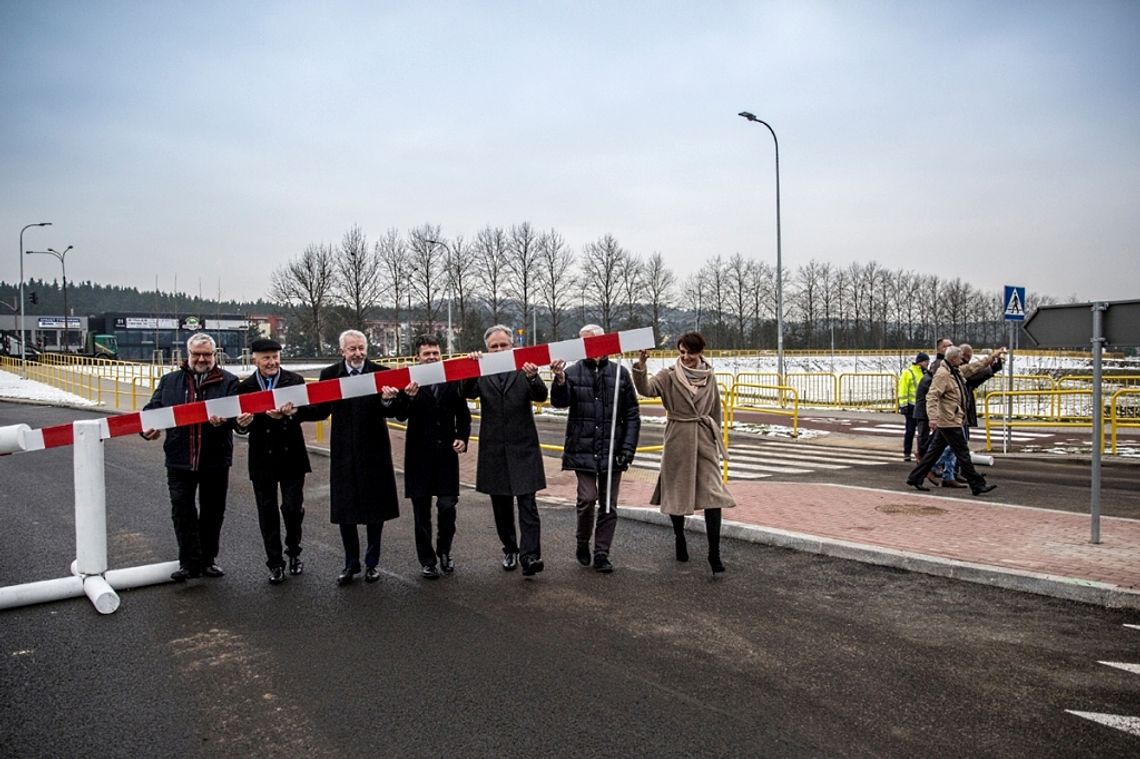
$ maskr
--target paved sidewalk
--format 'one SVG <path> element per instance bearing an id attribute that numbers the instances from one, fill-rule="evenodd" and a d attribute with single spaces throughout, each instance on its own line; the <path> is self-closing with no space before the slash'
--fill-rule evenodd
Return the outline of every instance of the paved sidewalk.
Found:
<path id="1" fill-rule="evenodd" d="M 895 488 L 876 489 L 841 485 L 784 483 L 761 481 L 730 482 L 729 487 L 739 506 L 725 511 L 724 536 L 750 541 L 1100 605 L 1140 609 L 1140 520 L 1101 517 L 1101 544 L 1090 544 L 1090 516 L 1003 503 L 998 491 L 975 499 L 945 498 L 908 489 L 900 479 Z M 668 520 L 649 504 L 656 480 L 656 472 L 634 469 L 622 477 L 620 517 L 668 525 Z M 574 504 L 577 480 L 572 472 L 561 472 L 558 458 L 544 457 L 548 487 L 538 494 L 541 500 Z M 473 486 L 477 443 L 461 459 L 461 482 Z M 391 431 L 397 467 L 403 461 L 403 432 Z M 700 516 L 688 520 L 689 529 L 704 530 Z"/>

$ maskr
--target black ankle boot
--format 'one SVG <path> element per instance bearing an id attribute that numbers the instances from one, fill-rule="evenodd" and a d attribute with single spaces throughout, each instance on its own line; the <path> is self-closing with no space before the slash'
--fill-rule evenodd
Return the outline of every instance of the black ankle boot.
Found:
<path id="1" fill-rule="evenodd" d="M 676 560 L 680 562 L 687 562 L 689 558 L 686 539 L 682 534 L 675 537 Z"/>
<path id="2" fill-rule="evenodd" d="M 725 567 L 719 556 L 713 556 L 709 555 L 708 560 L 709 564 L 714 575 L 724 573 L 725 571 Z"/>

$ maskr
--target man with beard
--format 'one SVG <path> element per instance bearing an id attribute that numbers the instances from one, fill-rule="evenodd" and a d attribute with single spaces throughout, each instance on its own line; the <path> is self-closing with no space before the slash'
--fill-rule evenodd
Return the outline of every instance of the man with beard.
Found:
<path id="1" fill-rule="evenodd" d="M 165 461 L 173 524 L 179 548 L 179 569 L 171 574 L 171 579 L 177 582 L 199 576 L 220 577 L 226 574 L 216 563 L 227 497 L 229 469 L 232 463 L 234 421 L 211 415 L 205 423 L 169 428 L 164 445 Z M 188 358 L 180 368 L 163 376 L 145 410 L 166 408 L 192 402 L 207 401 L 236 394 L 238 378 L 216 365 L 216 342 L 206 333 L 196 333 L 187 340 Z M 146 440 L 157 440 L 162 430 L 147 429 L 140 433 Z"/>

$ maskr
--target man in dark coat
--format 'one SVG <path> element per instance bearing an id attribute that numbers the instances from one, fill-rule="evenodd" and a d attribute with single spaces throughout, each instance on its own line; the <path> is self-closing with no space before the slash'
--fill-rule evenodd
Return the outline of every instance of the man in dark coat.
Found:
<path id="1" fill-rule="evenodd" d="M 532 403 L 546 401 L 549 389 L 538 375 L 538 365 L 527 362 L 524 368 L 462 381 L 464 397 L 480 399 L 480 422 L 476 482 L 477 491 L 490 495 L 498 534 L 503 547 L 502 569 L 511 571 L 521 562 L 524 576 L 532 576 L 545 568 L 541 556 L 540 523 L 535 494 L 546 487 L 546 482 L 539 439 L 533 416 Z M 510 351 L 512 344 L 512 328 L 496 324 L 485 331 L 484 340 L 488 352 Z M 518 524 L 521 535 L 521 547 L 516 538 L 514 503 L 518 501 Z M 477 361 L 482 355 L 476 351 L 468 356 Z"/>
<path id="2" fill-rule="evenodd" d="M 177 582 L 199 576 L 220 577 L 225 573 L 216 563 L 226 503 L 229 469 L 232 463 L 234 420 L 211 415 L 206 423 L 169 428 L 164 444 L 165 461 L 173 524 L 179 547 L 179 569 L 172 573 L 171 579 Z M 216 342 L 206 333 L 197 333 L 187 340 L 188 358 L 180 368 L 163 376 L 144 410 L 167 408 L 190 402 L 207 401 L 236 394 L 238 378 L 216 366 Z M 162 435 L 161 429 L 147 429 L 140 433 L 146 440 L 156 440 Z"/>
<path id="3" fill-rule="evenodd" d="M 959 348 L 962 361 L 960 372 L 966 382 L 965 405 L 965 420 L 963 431 L 965 440 L 969 442 L 969 428 L 977 426 L 976 402 L 974 391 L 1001 370 L 1002 366 L 1001 358 L 1006 349 L 1002 347 L 994 351 L 982 363 L 972 363 L 973 349 L 971 345 L 964 343 Z M 943 487 L 965 487 L 967 483 L 964 477 L 958 474 L 956 463 L 958 459 L 953 450 L 948 447 L 936 465 L 935 470 L 941 468 L 941 483 Z"/>
<path id="4" fill-rule="evenodd" d="M 471 414 L 466 401 L 459 392 L 458 383 L 439 383 L 421 387 L 413 382 L 404 389 L 410 399 L 405 446 L 405 496 L 412 500 L 417 554 L 425 579 L 438 579 L 441 572 L 451 574 L 454 570 L 451 548 L 456 528 L 456 510 L 459 492 L 459 454 L 466 452 L 471 430 Z M 441 359 L 440 341 L 433 335 L 424 335 L 416 339 L 416 359 L 419 364 L 438 363 Z M 432 543 L 432 500 L 434 495 L 438 512 L 438 535 L 434 550 Z"/>
<path id="5" fill-rule="evenodd" d="M 569 409 L 562 462 L 563 470 L 575 471 L 577 478 L 577 559 L 584 567 L 591 564 L 590 539 L 594 537 L 593 565 L 596 571 L 608 573 L 613 569 L 609 556 L 617 520 L 617 505 L 621 476 L 633 459 L 640 433 L 640 419 L 637 395 L 629 373 L 624 367 L 620 368 L 605 357 L 582 359 L 567 368 L 564 360 L 556 360 L 551 365 L 554 376 L 551 392 L 551 406 Z M 601 326 L 591 324 L 582 328 L 578 335 L 585 337 L 603 334 Z M 617 397 L 617 417 L 612 449 L 610 435 L 613 424 L 615 389 Z M 612 479 L 611 493 L 607 497 L 607 481 Z M 598 506 L 599 495 L 609 506 Z"/>
<path id="6" fill-rule="evenodd" d="M 305 512 L 303 492 L 306 475 L 311 469 L 301 423 L 315 417 L 319 411 L 311 406 L 296 407 L 291 401 L 259 414 L 245 413 L 237 417 L 238 433 L 248 435 L 248 463 L 267 560 L 270 584 L 279 584 L 285 581 L 285 554 L 289 557 L 289 575 L 301 575 L 304 565 L 301 559 L 302 524 Z M 238 385 L 239 394 L 305 385 L 303 376 L 280 367 L 280 344 L 270 339 L 257 339 L 250 345 L 256 370 Z M 282 518 L 285 526 L 285 549 L 283 554 L 281 532 Z M 280 514 L 278 494 L 280 490 Z"/>
<path id="7" fill-rule="evenodd" d="M 345 569 L 337 576 L 337 585 L 348 585 L 361 570 L 358 525 L 366 524 L 365 581 L 371 583 L 380 579 L 379 563 L 383 522 L 399 517 L 399 502 L 386 419 L 406 415 L 407 398 L 398 388 L 385 386 L 378 395 L 373 384 L 368 392 L 323 405 L 314 418 L 323 419 L 332 416 L 330 440 L 330 520 L 339 526 L 345 553 Z M 362 332 L 347 329 L 339 338 L 340 352 L 344 358 L 321 371 L 320 380 L 358 377 L 387 369 L 367 360 L 367 340 Z M 362 377 L 353 383 L 372 382 L 372 378 Z"/>

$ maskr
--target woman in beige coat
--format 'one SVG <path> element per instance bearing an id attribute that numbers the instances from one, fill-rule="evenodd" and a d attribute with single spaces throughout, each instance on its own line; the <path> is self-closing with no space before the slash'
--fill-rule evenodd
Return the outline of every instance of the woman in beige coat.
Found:
<path id="1" fill-rule="evenodd" d="M 725 455 L 721 438 L 722 411 L 719 391 L 712 367 L 703 358 L 705 340 L 699 332 L 688 332 L 678 338 L 677 347 L 679 355 L 676 365 L 662 370 L 652 377 L 648 376 L 646 368 L 647 351 L 642 351 L 632 370 L 633 383 L 641 396 L 661 398 L 667 417 L 659 477 L 651 503 L 659 506 L 662 513 L 669 515 L 674 529 L 677 561 L 688 561 L 688 553 L 684 530 L 684 517 L 703 509 L 708 539 L 708 559 L 714 575 L 725 571 L 719 552 L 721 509 L 736 506 L 721 479 L 720 460 Z"/>

